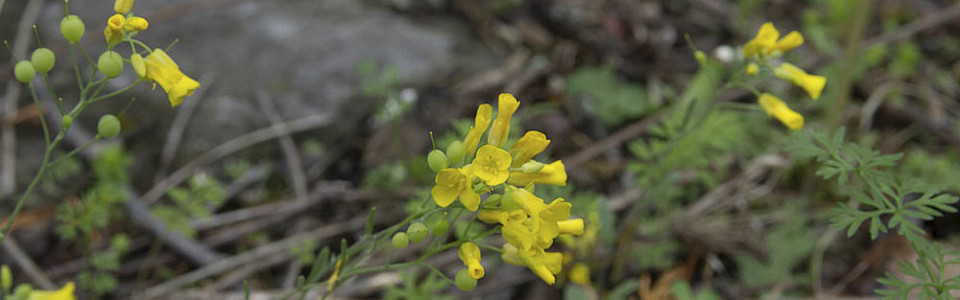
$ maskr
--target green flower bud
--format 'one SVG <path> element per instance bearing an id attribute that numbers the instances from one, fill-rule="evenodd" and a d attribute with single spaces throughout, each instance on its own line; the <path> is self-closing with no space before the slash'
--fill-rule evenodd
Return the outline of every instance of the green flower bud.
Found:
<path id="1" fill-rule="evenodd" d="M 411 240 L 415 243 L 423 241 L 426 237 L 428 233 L 426 226 L 422 223 L 416 222 L 410 225 L 407 230 L 407 234 Z"/>
<path id="2" fill-rule="evenodd" d="M 407 234 L 404 232 L 398 232 L 392 237 L 392 241 L 391 242 L 394 248 L 398 249 L 402 249 L 406 248 L 409 243 L 409 239 Z"/>
<path id="3" fill-rule="evenodd" d="M 11 270 L 8 266 L 4 264 L 0 269 L 0 280 L 2 287 L 5 292 L 9 292 L 12 286 L 12 274 Z"/>
<path id="4" fill-rule="evenodd" d="M 24 60 L 19 62 L 15 65 L 15 69 L 14 71 L 16 79 L 22 83 L 30 83 L 36 74 L 36 72 L 31 62 Z"/>
<path id="5" fill-rule="evenodd" d="M 502 200 L 502 196 L 499 194 L 492 194 L 485 200 L 483 202 L 485 206 L 496 206 L 500 204 Z"/>
<path id="6" fill-rule="evenodd" d="M 448 164 L 446 155 L 441 151 L 436 149 L 431 151 L 428 155 L 427 159 L 430 169 L 434 171 L 434 172 L 438 172 L 442 170 L 447 168 Z"/>
<path id="7" fill-rule="evenodd" d="M 446 155 L 448 159 L 450 164 L 454 164 L 458 163 L 463 160 L 465 151 L 464 145 L 461 141 L 457 140 L 449 144 L 446 151 Z"/>
<path id="8" fill-rule="evenodd" d="M 46 73 L 52 69 L 55 63 L 55 55 L 50 49 L 46 48 L 38 48 L 32 53 L 31 58 L 31 62 L 35 70 L 41 73 Z"/>
<path id="9" fill-rule="evenodd" d="M 121 129 L 121 125 L 119 119 L 115 116 L 111 114 L 108 114 L 101 117 L 98 123 L 97 130 L 98 128 L 98 135 L 104 138 L 110 138 L 115 136 L 119 133 Z"/>
<path id="10" fill-rule="evenodd" d="M 443 236 L 447 233 L 449 229 L 449 225 L 448 221 L 444 218 L 434 224 L 433 225 L 431 229 L 433 235 L 438 236 Z"/>
<path id="11" fill-rule="evenodd" d="M 707 60 L 707 57 L 704 52 L 697 50 L 694 54 L 696 59 L 700 65 L 705 65 Z"/>
<path id="12" fill-rule="evenodd" d="M 477 280 L 472 278 L 469 273 L 468 269 L 465 268 L 458 271 L 455 278 L 455 284 L 457 288 L 463 291 L 470 291 L 474 289 L 477 284 Z"/>
<path id="13" fill-rule="evenodd" d="M 124 64 L 123 59 L 119 53 L 112 51 L 109 51 L 102 53 L 98 60 L 98 68 L 106 77 L 111 78 L 118 76 L 123 70 Z"/>
<path id="14" fill-rule="evenodd" d="M 13 298 L 16 299 L 29 299 L 30 295 L 33 291 L 32 286 L 28 284 L 20 284 L 15 288 Z"/>
<path id="15" fill-rule="evenodd" d="M 521 208 L 513 201 L 512 197 L 512 193 L 505 193 L 501 198 L 501 209 L 505 211 L 513 211 Z"/>
<path id="16" fill-rule="evenodd" d="M 67 40 L 75 43 L 79 41 L 84 34 L 85 28 L 83 21 L 79 17 L 75 15 L 68 15 L 63 18 L 60 23 L 60 30 L 63 37 Z"/>
<path id="17" fill-rule="evenodd" d="M 73 121 L 73 117 L 69 115 L 64 115 L 62 118 L 61 123 L 62 121 L 62 128 L 68 128 L 72 125 Z"/>
<path id="18" fill-rule="evenodd" d="M 522 172 L 527 174 L 531 174 L 539 172 L 544 166 L 544 164 L 536 161 L 531 160 L 530 162 L 524 163 L 521 167 Z"/>

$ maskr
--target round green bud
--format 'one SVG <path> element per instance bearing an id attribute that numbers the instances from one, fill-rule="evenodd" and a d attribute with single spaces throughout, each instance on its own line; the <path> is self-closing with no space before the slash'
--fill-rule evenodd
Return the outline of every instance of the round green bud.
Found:
<path id="1" fill-rule="evenodd" d="M 455 164 L 460 162 L 464 158 L 465 148 L 464 144 L 461 141 L 457 140 L 452 142 L 447 146 L 446 155 L 450 163 L 451 164 Z"/>
<path id="2" fill-rule="evenodd" d="M 111 78 L 118 76 L 123 70 L 124 64 L 123 59 L 118 52 L 110 51 L 106 51 L 99 57 L 98 62 L 98 68 L 106 77 Z"/>
<path id="3" fill-rule="evenodd" d="M 434 150 L 430 151 L 427 158 L 429 168 L 435 172 L 438 172 L 442 170 L 447 168 L 448 164 L 446 155 L 440 150 Z"/>
<path id="4" fill-rule="evenodd" d="M 72 126 L 73 121 L 73 117 L 69 115 L 64 115 L 61 120 L 62 124 L 62 128 L 68 128 Z"/>
<path id="5" fill-rule="evenodd" d="M 119 119 L 115 116 L 111 114 L 108 114 L 101 117 L 98 123 L 97 130 L 98 128 L 98 135 L 104 138 L 110 138 L 115 136 L 119 133 L 121 129 L 121 125 Z"/>
<path id="6" fill-rule="evenodd" d="M 35 70 L 41 73 L 46 73 L 52 69 L 55 63 L 55 55 L 50 49 L 46 48 L 38 48 L 32 53 L 31 58 L 31 62 Z"/>
<path id="7" fill-rule="evenodd" d="M 415 243 L 423 241 L 426 237 L 428 233 L 428 230 L 424 224 L 419 222 L 415 222 L 410 225 L 407 230 L 407 234 L 411 240 Z"/>
<path id="8" fill-rule="evenodd" d="M 60 23 L 60 30 L 63 37 L 67 40 L 71 42 L 78 42 L 83 35 L 85 30 L 85 27 L 83 22 L 78 16 L 74 15 L 68 15 L 63 18 Z"/>
<path id="9" fill-rule="evenodd" d="M 31 62 L 24 60 L 17 63 L 14 70 L 15 75 L 16 79 L 22 83 L 30 83 L 36 74 L 36 72 Z"/>
<path id="10" fill-rule="evenodd" d="M 392 241 L 391 242 L 394 248 L 398 249 L 402 249 L 406 248 L 409 243 L 409 239 L 407 233 L 403 232 L 398 232 L 392 237 Z"/>
<path id="11" fill-rule="evenodd" d="M 2 285 L 3 290 L 9 292 L 12 287 L 13 278 L 11 270 L 5 263 L 4 265 L 0 266 L 0 285 Z"/>
<path id="12" fill-rule="evenodd" d="M 474 289 L 477 284 L 477 280 L 472 278 L 469 273 L 468 269 L 465 268 L 458 271 L 455 278 L 455 284 L 457 288 L 463 291 L 470 291 Z"/>
<path id="13" fill-rule="evenodd" d="M 694 53 L 695 57 L 695 58 L 699 64 L 704 65 L 706 64 L 707 58 L 706 54 L 703 52 L 698 50 Z"/>
<path id="14" fill-rule="evenodd" d="M 438 236 L 443 236 L 447 233 L 449 229 L 449 225 L 448 221 L 444 218 L 445 219 L 442 219 L 432 226 L 432 231 L 433 235 Z"/>

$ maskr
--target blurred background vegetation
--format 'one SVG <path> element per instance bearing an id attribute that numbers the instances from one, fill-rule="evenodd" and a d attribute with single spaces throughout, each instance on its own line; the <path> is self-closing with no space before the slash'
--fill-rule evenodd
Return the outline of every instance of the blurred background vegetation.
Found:
<path id="1" fill-rule="evenodd" d="M 917 255 L 903 236 L 886 232 L 873 240 L 865 227 L 850 237 L 830 226 L 830 209 L 846 201 L 857 186 L 817 177 L 817 162 L 784 150 L 785 143 L 800 138 L 763 113 L 750 91 L 732 88 L 715 95 L 720 85 L 704 74 L 684 36 L 721 66 L 768 20 L 782 30 L 802 32 L 807 43 L 785 56 L 796 65 L 829 79 L 823 97 L 814 102 L 786 82 L 765 81 L 759 85 L 778 94 L 806 117 L 806 131 L 829 132 L 846 127 L 846 141 L 886 154 L 904 153 L 888 170 L 956 194 L 960 191 L 960 34 L 960 2 L 945 0 L 490 0 L 286 0 L 138 1 L 136 12 L 151 21 L 150 34 L 142 37 L 156 45 L 169 45 L 182 70 L 200 81 L 203 86 L 178 109 L 170 109 L 164 95 L 140 86 L 132 94 L 139 100 L 120 117 L 125 128 L 116 142 L 102 144 L 97 154 L 57 164 L 20 217 L 0 256 L 20 280 L 48 289 L 74 279 L 83 298 L 127 299 L 144 290 L 172 299 L 243 299 L 245 286 L 254 297 L 277 298 L 296 286 L 298 275 L 309 273 L 323 246 L 338 249 L 341 239 L 354 240 L 363 233 L 370 208 L 377 207 L 376 228 L 392 225 L 428 196 L 434 175 L 425 163 L 433 132 L 437 145 L 445 145 L 467 133 L 477 104 L 492 102 L 501 91 L 515 94 L 521 103 L 512 131 L 540 130 L 552 140 L 547 157 L 564 160 L 570 180 L 565 188 L 538 187 L 545 198 L 562 197 L 574 203 L 574 214 L 587 220 L 587 236 L 567 239 L 557 247 L 568 254 L 569 265 L 584 263 L 590 271 L 589 285 L 562 280 L 552 287 L 488 254 L 487 275 L 473 292 L 461 292 L 422 270 L 370 275 L 342 284 L 334 298 L 441 299 L 873 299 L 885 271 L 903 278 L 895 262 L 914 260 Z M 50 107 L 35 107 L 13 77 L 11 52 L 0 51 L 0 92 L 5 140 L 0 149 L 10 160 L 0 161 L 0 210 L 5 216 L 38 167 L 42 145 L 38 115 Z M 57 31 L 63 2 L 41 0 L 0 0 L 0 39 L 33 45 L 32 31 L 22 38 L 23 26 L 36 23 L 42 43 L 60 55 L 69 50 Z M 958 214 L 948 214 L 932 220 L 908 219 L 945 250 L 960 249 Z M 74 2 L 70 11 L 88 21 L 86 47 L 102 50 L 99 21 L 110 15 L 110 0 Z M 682 102 L 706 94 L 718 110 L 691 121 Z M 49 78 L 60 95 L 71 95 L 72 72 L 61 62 Z M 454 255 L 439 255 L 429 262 L 451 275 L 459 263 Z M 128 101 L 111 101 L 90 108 L 101 113 L 123 111 Z M 78 134 L 95 127 L 96 118 L 78 120 Z M 960 267 L 941 270 L 946 278 L 960 277 Z M 399 251 L 393 257 L 413 257 L 414 253 Z"/>

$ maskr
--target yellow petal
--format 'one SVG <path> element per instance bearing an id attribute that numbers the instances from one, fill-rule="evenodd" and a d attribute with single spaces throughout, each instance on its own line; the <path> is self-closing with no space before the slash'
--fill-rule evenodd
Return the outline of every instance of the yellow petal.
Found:
<path id="1" fill-rule="evenodd" d="M 488 185 L 493 186 L 506 182 L 510 175 L 509 168 L 512 162 L 510 154 L 504 150 L 491 145 L 484 145 L 477 151 L 477 155 L 472 164 L 475 175 L 486 182 Z"/>
<path id="2" fill-rule="evenodd" d="M 782 52 L 786 52 L 798 47 L 804 43 L 804 38 L 799 32 L 793 31 L 778 41 L 774 46 L 775 49 Z"/>
<path id="3" fill-rule="evenodd" d="M 480 139 L 488 127 L 492 117 L 492 107 L 488 104 L 483 104 L 478 107 L 474 126 L 469 130 L 467 135 L 465 138 L 464 143 L 466 150 L 467 157 L 473 155 L 477 148 Z"/>
<path id="4" fill-rule="evenodd" d="M 146 67 L 146 77 L 160 84 L 161 86 L 168 95 L 169 100 L 172 106 L 177 106 L 181 104 L 185 96 L 192 95 L 196 89 L 200 86 L 198 82 L 187 76 L 181 72 L 178 65 L 161 49 L 154 49 L 144 60 Z"/>
<path id="5" fill-rule="evenodd" d="M 119 14 L 126 14 L 130 12 L 131 11 L 134 4 L 135 0 L 116 0 L 115 3 L 114 7 L 115 11 Z"/>
<path id="6" fill-rule="evenodd" d="M 462 205 L 470 211 L 477 211 L 479 207 L 480 201 L 481 203 L 480 195 L 474 192 L 472 188 L 466 185 L 460 190 L 460 201 Z"/>
<path id="7" fill-rule="evenodd" d="M 75 300 L 76 298 L 74 294 L 75 286 L 72 281 L 66 283 L 61 289 L 53 291 L 48 291 L 36 290 L 32 291 L 29 295 L 28 300 Z"/>
<path id="8" fill-rule="evenodd" d="M 514 96 L 508 93 L 503 93 L 499 95 L 498 104 L 498 114 L 496 119 L 493 123 L 488 139 L 488 144 L 498 147 L 502 146 L 506 141 L 509 135 L 510 124 L 510 120 L 512 116 L 518 108 L 519 103 Z"/>
<path id="9" fill-rule="evenodd" d="M 562 186 L 566 186 L 567 175 L 565 171 L 565 167 L 560 159 L 550 164 L 544 166 L 539 172 L 533 173 L 525 173 L 521 171 L 511 171 L 509 177 L 508 183 L 517 186 L 525 186 L 531 184 L 544 184 Z"/>
<path id="10" fill-rule="evenodd" d="M 124 27 L 126 31 L 131 32 L 142 31 L 147 29 L 149 25 L 148 21 L 141 17 L 133 17 L 127 20 Z"/>
<path id="11" fill-rule="evenodd" d="M 789 108 L 783 101 L 767 93 L 760 95 L 759 102 L 767 114 L 776 118 L 791 130 L 797 130 L 803 128 L 804 120 L 802 116 Z"/>
<path id="12" fill-rule="evenodd" d="M 514 158 L 511 167 L 518 167 L 525 163 L 535 156 L 543 151 L 550 143 L 550 142 L 543 133 L 536 131 L 528 131 L 511 148 L 511 149 L 514 154 Z"/>
<path id="13" fill-rule="evenodd" d="M 582 235 L 584 232 L 584 223 L 583 219 L 578 218 L 576 219 L 571 219 L 558 222 L 561 234 L 565 234 Z"/>
<path id="14" fill-rule="evenodd" d="M 449 206 L 458 196 L 460 194 L 465 176 L 457 169 L 448 168 L 440 171 L 435 178 L 435 187 L 431 190 L 431 194 L 438 206 L 443 207 Z"/>
<path id="15" fill-rule="evenodd" d="M 788 63 L 782 63 L 774 72 L 775 76 L 788 81 L 802 88 L 815 100 L 817 100 L 821 94 L 826 82 L 826 78 L 822 76 L 810 75 L 800 68 Z"/>
<path id="16" fill-rule="evenodd" d="M 779 37 L 779 33 L 771 22 L 766 22 L 760 28 L 755 38 L 749 41 L 744 45 L 743 50 L 744 57 L 749 58 L 763 54 L 776 44 L 777 40 Z"/>

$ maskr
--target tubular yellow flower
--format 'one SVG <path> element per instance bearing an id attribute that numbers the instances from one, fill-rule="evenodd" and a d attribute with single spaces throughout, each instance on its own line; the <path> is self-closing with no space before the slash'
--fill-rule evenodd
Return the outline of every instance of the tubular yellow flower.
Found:
<path id="1" fill-rule="evenodd" d="M 114 9 L 116 13 L 121 14 L 126 14 L 130 12 L 134 4 L 135 0 L 116 0 L 114 5 Z"/>
<path id="2" fill-rule="evenodd" d="M 508 263 L 521 266 L 526 266 L 545 282 L 550 285 L 554 284 L 556 280 L 554 275 L 560 273 L 562 266 L 562 254 L 547 252 L 541 249 L 522 249 L 508 243 L 503 246 L 502 260 Z"/>
<path id="3" fill-rule="evenodd" d="M 778 41 L 780 34 L 771 22 L 766 22 L 760 28 L 756 37 L 745 44 L 742 50 L 745 58 L 750 58 L 762 55 L 765 56 L 776 56 L 800 46 L 804 41 L 802 36 L 799 32 L 793 31 L 783 38 Z"/>
<path id="4" fill-rule="evenodd" d="M 497 209 L 495 210 L 486 209 L 478 211 L 478 219 L 483 222 L 490 224 L 494 224 L 498 223 L 505 226 L 509 222 L 521 222 L 527 218 L 527 216 L 522 210 L 504 211 L 506 210 Z"/>
<path id="5" fill-rule="evenodd" d="M 815 100 L 817 100 L 821 94 L 826 82 L 826 77 L 814 75 L 810 75 L 800 68 L 788 63 L 783 63 L 773 71 L 776 77 L 789 81 L 802 88 Z"/>
<path id="6" fill-rule="evenodd" d="M 583 219 L 578 218 L 576 219 L 572 219 L 560 221 L 558 223 L 560 234 L 564 234 L 581 235 L 584 233 L 584 223 Z"/>
<path id="7" fill-rule="evenodd" d="M 72 281 L 66 283 L 61 289 L 53 291 L 47 291 L 37 290 L 31 291 L 29 295 L 28 300 L 75 300 L 76 298 L 74 294 L 75 286 Z"/>
<path id="8" fill-rule="evenodd" d="M 461 203 L 470 211 L 475 211 L 479 208 L 480 196 L 474 191 L 470 185 L 470 176 L 464 170 L 470 170 L 466 167 L 463 169 L 456 169 L 450 168 L 439 171 L 435 179 L 436 185 L 431 189 L 431 194 L 436 204 L 441 207 L 446 207 L 459 197 Z"/>
<path id="9" fill-rule="evenodd" d="M 488 104 L 483 104 L 478 107 L 474 125 L 468 132 L 467 136 L 465 137 L 464 144 L 466 148 L 466 153 L 468 158 L 475 153 L 481 137 L 488 127 L 491 121 L 492 115 L 492 107 Z"/>
<path id="10" fill-rule="evenodd" d="M 749 75 L 754 75 L 758 74 L 759 70 L 759 68 L 757 64 L 755 63 L 751 63 L 747 65 L 746 72 Z"/>
<path id="11" fill-rule="evenodd" d="M 151 52 L 144 60 L 146 67 L 146 78 L 150 79 L 160 84 L 168 96 L 171 106 L 175 107 L 181 104 L 185 96 L 192 95 L 196 89 L 200 86 L 198 82 L 182 73 L 177 65 L 163 50 L 158 48 Z"/>
<path id="12" fill-rule="evenodd" d="M 108 44 L 113 44 L 117 43 L 121 41 L 123 37 L 123 30 L 126 20 L 124 16 L 120 14 L 115 14 L 108 19 L 107 25 L 104 31 L 105 39 Z"/>
<path id="13" fill-rule="evenodd" d="M 544 150 L 548 146 L 550 142 L 543 133 L 536 131 L 527 131 L 517 142 L 517 143 L 512 146 L 511 151 L 513 154 L 513 161 L 510 167 L 519 167 Z"/>
<path id="14" fill-rule="evenodd" d="M 522 171 L 511 171 L 509 176 L 508 183 L 517 186 L 525 186 L 532 183 L 539 184 L 544 184 L 562 186 L 566 186 L 567 175 L 565 171 L 565 168 L 561 160 L 556 161 L 546 165 L 536 173 L 526 173 Z"/>
<path id="15" fill-rule="evenodd" d="M 134 32 L 146 30 L 148 28 L 149 24 L 147 20 L 141 17 L 132 17 L 126 21 L 124 28 L 128 32 Z"/>
<path id="16" fill-rule="evenodd" d="M 498 114 L 492 125 L 488 138 L 488 144 L 498 147 L 502 146 L 506 141 L 509 135 L 510 123 L 511 118 L 518 108 L 519 103 L 514 96 L 508 93 L 503 93 L 499 95 L 498 104 Z"/>
<path id="17" fill-rule="evenodd" d="M 577 263 L 571 268 L 568 274 L 570 281 L 578 284 L 590 286 L 591 285 L 590 276 L 590 272 L 589 268 L 586 264 L 582 263 Z"/>
<path id="18" fill-rule="evenodd" d="M 790 129 L 793 130 L 797 130 L 803 128 L 804 120 L 802 116 L 789 108 L 784 102 L 772 95 L 764 93 L 759 97 L 759 103 L 767 113 L 769 115 L 773 116 Z"/>
<path id="19" fill-rule="evenodd" d="M 510 176 L 509 168 L 512 160 L 510 154 L 504 150 L 492 145 L 484 145 L 477 151 L 477 155 L 472 164 L 474 168 L 475 175 L 486 182 L 488 185 L 493 186 L 501 184 L 507 181 Z"/>
<path id="20" fill-rule="evenodd" d="M 481 279 L 484 275 L 484 269 L 480 262 L 481 260 L 481 253 L 479 247 L 473 243 L 467 242 L 460 246 L 458 254 L 460 259 L 468 268 L 470 277 L 476 280 Z"/>

